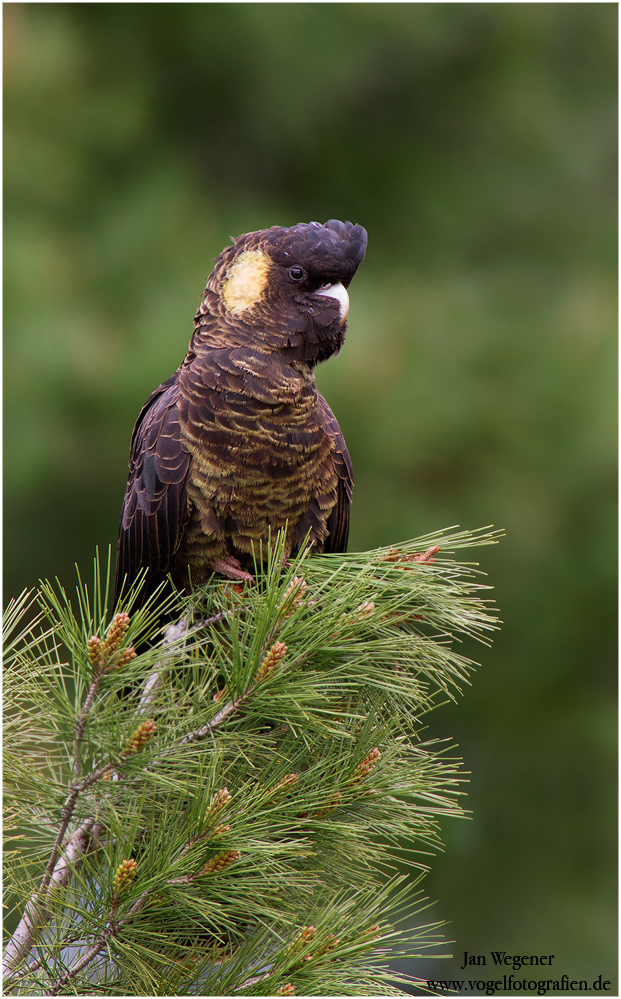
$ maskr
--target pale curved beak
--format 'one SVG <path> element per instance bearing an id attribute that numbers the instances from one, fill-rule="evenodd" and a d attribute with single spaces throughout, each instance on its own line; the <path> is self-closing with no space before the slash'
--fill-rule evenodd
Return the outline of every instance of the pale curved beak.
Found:
<path id="1" fill-rule="evenodd" d="M 340 311 L 341 321 L 345 321 L 349 308 L 349 298 L 347 290 L 339 281 L 338 283 L 325 285 L 316 292 L 315 294 L 334 298 L 338 301 Z"/>

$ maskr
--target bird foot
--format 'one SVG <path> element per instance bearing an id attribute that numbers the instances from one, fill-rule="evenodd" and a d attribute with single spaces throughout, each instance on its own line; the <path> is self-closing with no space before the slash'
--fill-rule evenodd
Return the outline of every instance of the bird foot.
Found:
<path id="1" fill-rule="evenodd" d="M 213 571 L 218 573 L 229 579 L 254 584 L 255 580 L 253 575 L 243 570 L 239 561 L 231 556 L 224 556 L 213 564 Z"/>

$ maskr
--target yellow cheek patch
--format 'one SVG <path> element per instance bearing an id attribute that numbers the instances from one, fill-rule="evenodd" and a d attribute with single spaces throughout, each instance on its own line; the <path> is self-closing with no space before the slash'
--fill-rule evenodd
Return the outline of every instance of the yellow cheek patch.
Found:
<path id="1" fill-rule="evenodd" d="M 228 272 L 223 284 L 222 294 L 226 308 L 232 313 L 239 313 L 249 308 L 259 301 L 267 284 L 269 270 L 272 262 L 269 257 L 260 250 L 250 250 L 242 252 L 232 265 Z"/>

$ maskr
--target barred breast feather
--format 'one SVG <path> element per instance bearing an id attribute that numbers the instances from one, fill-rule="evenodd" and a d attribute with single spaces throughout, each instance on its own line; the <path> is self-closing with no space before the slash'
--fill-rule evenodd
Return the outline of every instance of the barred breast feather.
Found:
<path id="1" fill-rule="evenodd" d="M 314 365 L 339 350 L 344 340 L 348 300 L 346 289 L 364 253 L 366 235 L 360 226 L 330 220 L 324 227 L 315 222 L 240 236 L 217 260 L 195 319 L 195 329 L 184 364 L 148 398 L 135 425 L 131 446 L 129 474 L 119 532 L 116 590 L 131 584 L 143 567 L 148 570 L 143 599 L 169 574 L 179 587 L 202 581 L 215 571 L 233 579 L 251 579 L 256 561 L 266 554 L 269 534 L 286 527 L 286 553 L 297 551 L 307 540 L 317 552 L 337 552 L 346 550 L 353 479 L 351 462 L 337 421 L 315 384 Z"/>

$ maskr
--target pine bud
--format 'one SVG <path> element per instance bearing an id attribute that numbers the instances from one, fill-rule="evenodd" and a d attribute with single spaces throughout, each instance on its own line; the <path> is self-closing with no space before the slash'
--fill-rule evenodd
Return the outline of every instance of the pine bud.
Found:
<path id="1" fill-rule="evenodd" d="M 291 982 L 289 982 L 281 986 L 280 986 L 275 995 L 279 995 L 288 996 L 295 995 L 296 990 L 295 989 Z"/>
<path id="2" fill-rule="evenodd" d="M 289 953 L 301 950 L 314 939 L 316 932 L 315 925 L 307 926 L 303 927 L 301 931 L 293 940 L 288 949 Z M 306 962 L 311 960 L 315 955 L 311 953 L 301 956 L 291 970 L 298 970 Z"/>
<path id="3" fill-rule="evenodd" d="M 283 617 L 287 618 L 293 614 L 301 605 L 304 599 L 307 583 L 302 577 L 295 576 L 291 580 L 284 592 L 282 604 L 283 608 Z"/>
<path id="4" fill-rule="evenodd" d="M 428 563 L 433 561 L 435 555 L 441 550 L 439 545 L 429 547 L 424 553 L 406 554 L 402 549 L 393 549 L 380 558 L 384 561 L 408 563 L 414 562 L 423 563 Z M 407 566 L 402 565 L 398 568 L 407 569 Z"/>
<path id="5" fill-rule="evenodd" d="M 361 939 L 368 938 L 374 939 L 381 935 L 380 926 L 379 924 L 375 924 L 368 929 L 363 931 L 360 935 Z"/>
<path id="6" fill-rule="evenodd" d="M 349 784 L 356 784 L 367 778 L 369 774 L 381 756 L 379 749 L 376 746 L 355 769 Z"/>
<path id="7" fill-rule="evenodd" d="M 214 794 L 209 805 L 204 817 L 205 824 L 213 822 L 216 817 L 228 804 L 231 801 L 232 797 L 226 786 Z"/>
<path id="8" fill-rule="evenodd" d="M 130 621 L 130 617 L 127 613 L 123 612 L 115 615 L 108 629 L 103 645 L 105 655 L 108 656 L 117 651 L 128 629 Z"/>
<path id="9" fill-rule="evenodd" d="M 333 811 L 340 803 L 341 797 L 342 797 L 340 792 L 336 792 L 335 794 L 327 805 L 323 806 L 316 812 L 315 817 L 317 818 L 321 818 Z"/>
<path id="10" fill-rule="evenodd" d="M 351 620 L 356 622 L 361 621 L 373 614 L 375 609 L 375 605 L 373 601 L 363 601 L 353 613 Z"/>
<path id="11" fill-rule="evenodd" d="M 287 653 L 287 645 L 283 642 L 277 641 L 270 649 L 259 667 L 255 677 L 255 683 L 259 682 L 281 662 Z"/>
<path id="12" fill-rule="evenodd" d="M 280 793 L 294 787 L 299 782 L 299 775 L 293 772 L 288 774 L 275 784 L 272 789 L 272 793 Z"/>
<path id="13" fill-rule="evenodd" d="M 103 654 L 102 646 L 103 644 L 100 638 L 96 636 L 92 636 L 88 641 L 87 646 L 87 657 L 90 664 L 94 667 L 101 666 Z"/>
<path id="14" fill-rule="evenodd" d="M 336 948 L 340 942 L 340 938 L 335 938 L 333 934 L 332 933 L 328 934 L 326 943 L 323 947 L 321 952 L 326 953 Z"/>
<path id="15" fill-rule="evenodd" d="M 290 945 L 289 950 L 298 949 L 313 940 L 316 933 L 316 929 L 314 925 L 304 926 L 300 932 L 294 939 Z"/>
<path id="16" fill-rule="evenodd" d="M 228 686 L 226 685 L 215 693 L 212 698 L 213 702 L 217 702 L 228 696 Z"/>
<path id="17" fill-rule="evenodd" d="M 149 719 L 141 723 L 133 733 L 124 752 L 124 757 L 138 752 L 143 749 L 145 745 L 149 742 L 155 733 L 156 727 L 154 721 Z"/>
<path id="18" fill-rule="evenodd" d="M 118 668 L 131 662 L 136 656 L 135 648 L 131 647 L 125 650 L 118 656 L 118 652 L 129 626 L 130 619 L 127 613 L 119 613 L 113 619 L 103 641 L 97 636 L 92 636 L 87 642 L 87 657 L 89 662 L 98 673 L 106 672 L 115 666 Z"/>
<path id="19" fill-rule="evenodd" d="M 425 563 L 432 562 L 434 557 L 440 550 L 440 546 L 432 546 L 423 553 L 414 555 L 411 560 L 421 563 Z"/>
<path id="20" fill-rule="evenodd" d="M 129 859 L 121 862 L 114 876 L 112 886 L 114 895 L 118 897 L 126 891 L 136 876 L 137 870 L 137 862 L 133 859 Z"/>
<path id="21" fill-rule="evenodd" d="M 137 654 L 134 647 L 128 647 L 121 653 L 115 665 L 115 669 L 119 669 L 128 664 L 136 658 Z"/>
<path id="22" fill-rule="evenodd" d="M 239 858 L 241 854 L 236 849 L 229 851 L 223 851 L 206 863 L 203 869 L 203 874 L 207 875 L 211 875 L 219 873 Z"/>
<path id="23" fill-rule="evenodd" d="M 378 560 L 383 561 L 396 562 L 403 558 L 403 552 L 399 549 L 391 549 L 384 555 L 380 555 Z"/>

